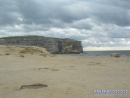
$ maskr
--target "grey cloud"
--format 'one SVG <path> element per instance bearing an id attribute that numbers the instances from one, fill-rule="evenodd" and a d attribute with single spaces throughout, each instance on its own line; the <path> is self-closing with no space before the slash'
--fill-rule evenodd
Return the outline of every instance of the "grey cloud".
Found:
<path id="1" fill-rule="evenodd" d="M 119 7 L 125 9 L 130 9 L 129 2 L 130 4 L 130 1 L 128 0 L 93 0 L 95 1 L 91 0 L 81 0 L 79 1 L 90 2 L 91 3 L 103 5 L 111 7 L 114 6 L 115 7 Z"/>
<path id="2" fill-rule="evenodd" d="M 106 4 L 104 5 L 94 3 L 90 3 L 89 7 L 90 6 L 94 6 L 94 8 L 92 8 L 90 12 L 91 13 L 90 15 L 94 18 L 92 19 L 98 20 L 98 22 L 102 23 L 111 24 L 115 24 L 119 26 L 129 26 L 130 24 L 130 17 L 129 10 L 127 9 L 122 8 L 124 7 L 118 7 L 110 5 L 108 4 L 107 6 Z M 111 1 L 112 3 L 115 1 Z"/>
<path id="3" fill-rule="evenodd" d="M 75 21 L 71 24 L 69 26 L 73 28 L 81 29 L 90 30 L 92 29 L 93 25 L 94 24 L 90 23 L 92 22 L 86 19 L 82 19 L 84 20 Z"/>
<path id="4" fill-rule="evenodd" d="M 130 0 L 25 0 L 0 0 L 0 36 L 19 35 L 39 35 L 55 37 L 59 37 L 63 38 L 68 37 L 74 39 L 80 40 L 83 42 L 83 46 L 114 46 L 118 45 L 121 46 L 130 45 L 128 40 L 126 40 L 130 38 L 130 6 Z M 121 38 L 125 39 L 125 41 L 122 41 Z"/>
<path id="5" fill-rule="evenodd" d="M 126 32 L 122 33 L 122 31 L 120 34 L 120 30 L 117 34 L 117 32 L 110 32 L 109 35 L 111 38 L 130 38 L 130 32 Z"/>
<path id="6" fill-rule="evenodd" d="M 72 35 L 68 36 L 69 38 L 77 40 L 82 40 L 86 39 L 86 36 L 78 35 L 74 34 L 76 35 Z"/>
<path id="7" fill-rule="evenodd" d="M 112 25 L 108 25 L 107 27 L 107 25 L 103 27 L 105 33 L 106 32 L 107 33 L 107 37 L 112 38 L 130 38 L 130 31 L 129 33 L 130 29 L 129 27 L 123 27 Z"/>
<path id="8" fill-rule="evenodd" d="M 99 39 L 95 38 L 90 38 L 84 41 L 83 42 L 83 47 L 90 46 L 94 46 L 98 47 L 103 46 L 113 47 L 118 46 L 128 46 L 130 43 L 130 38 L 125 39 L 119 38 L 113 38 L 115 39 L 111 38 L 97 38 Z"/>
<path id="9" fill-rule="evenodd" d="M 38 1 L 30 0 L 29 0 L 26 2 L 22 0 L 15 0 L 18 2 L 18 6 L 20 11 L 25 19 L 25 22 L 30 24 L 33 23 L 44 24 L 51 23 L 49 24 L 53 23 L 49 20 L 52 19 L 60 20 L 66 23 L 70 23 L 76 20 L 78 20 L 83 19 L 81 18 L 88 16 L 84 14 L 86 12 L 82 12 L 81 8 L 78 12 L 78 10 L 76 8 L 72 7 L 68 4 L 68 5 L 58 2 L 53 2 L 53 4 L 51 0 L 41 2 L 41 5 Z"/>
<path id="10" fill-rule="evenodd" d="M 17 8 L 16 2 L 12 1 L 14 0 L 9 1 L 11 0 L 3 0 L 5 1 L 0 0 L 0 25 L 7 25 L 19 23 L 21 22 L 17 19 L 18 14 L 19 16 L 18 10 L 18 6 Z"/>
<path id="11" fill-rule="evenodd" d="M 1 13 L 2 18 L 0 20 L 1 20 L 1 24 L 33 24 L 31 23 L 40 24 L 46 24 L 52 26 L 53 22 L 51 20 L 53 19 L 62 21 L 65 23 L 70 23 L 88 18 L 96 19 L 95 21 L 103 22 L 106 23 L 110 23 L 115 24 L 121 26 L 126 26 L 130 25 L 130 14 L 127 9 L 123 9 L 130 4 L 129 3 L 127 0 L 108 0 L 110 1 L 97 0 L 93 1 L 91 0 L 83 1 L 85 0 L 77 1 L 79 0 L 66 1 L 66 2 L 63 0 L 64 2 L 52 0 L 43 1 L 41 0 L 30 0 L 26 1 L 22 0 L 8 0 L 3 2 L 1 0 L 1 4 L 2 6 L 0 8 L 3 9 Z M 22 22 L 17 19 L 19 17 L 18 14 L 23 18 L 23 21 Z M 84 28 L 82 24 L 81 26 L 79 23 L 79 26 L 75 26 L 75 28 Z"/>

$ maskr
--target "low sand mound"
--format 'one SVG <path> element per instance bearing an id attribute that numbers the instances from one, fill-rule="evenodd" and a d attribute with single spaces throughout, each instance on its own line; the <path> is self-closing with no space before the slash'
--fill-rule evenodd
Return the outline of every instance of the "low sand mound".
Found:
<path id="1" fill-rule="evenodd" d="M 48 52 L 46 48 L 34 46 L 0 46 L 0 54 L 3 55 L 11 55 L 15 54 L 13 55 L 18 54 L 36 54 L 46 56 L 46 55 L 50 55 L 52 54 Z"/>

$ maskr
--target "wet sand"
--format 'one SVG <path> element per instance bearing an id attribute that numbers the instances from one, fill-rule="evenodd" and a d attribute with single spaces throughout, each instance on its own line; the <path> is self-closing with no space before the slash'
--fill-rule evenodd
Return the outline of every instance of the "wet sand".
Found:
<path id="1" fill-rule="evenodd" d="M 56 55 L 52 56 L 48 55 L 46 57 L 35 54 L 34 55 L 30 54 L 24 54 L 24 58 L 17 55 L 1 55 L 0 58 L 0 98 L 130 98 L 130 92 L 129 94 L 130 88 L 130 57 L 128 56 L 122 56 L 118 58 L 107 56 L 80 56 L 60 55 Z M 127 94 L 94 94 L 94 90 L 128 90 Z"/>

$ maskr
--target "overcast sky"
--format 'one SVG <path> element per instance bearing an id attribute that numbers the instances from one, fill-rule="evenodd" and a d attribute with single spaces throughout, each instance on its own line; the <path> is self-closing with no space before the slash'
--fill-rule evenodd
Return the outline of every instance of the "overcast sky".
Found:
<path id="1" fill-rule="evenodd" d="M 82 41 L 82 44 L 84 48 L 84 50 L 99 49 L 99 50 L 106 49 L 129 49 L 130 51 L 130 0 L 0 0 L 0 37 L 11 36 L 32 35 L 37 35 L 51 37 L 65 38 L 69 38 Z"/>

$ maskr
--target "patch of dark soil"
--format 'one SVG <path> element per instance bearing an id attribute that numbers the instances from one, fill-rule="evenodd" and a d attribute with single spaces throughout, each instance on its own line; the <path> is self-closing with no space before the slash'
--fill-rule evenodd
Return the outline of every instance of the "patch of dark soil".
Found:
<path id="1" fill-rule="evenodd" d="M 48 87 L 48 85 L 40 84 L 34 84 L 32 85 L 22 85 L 20 88 L 20 90 L 25 89 L 38 89 Z"/>

